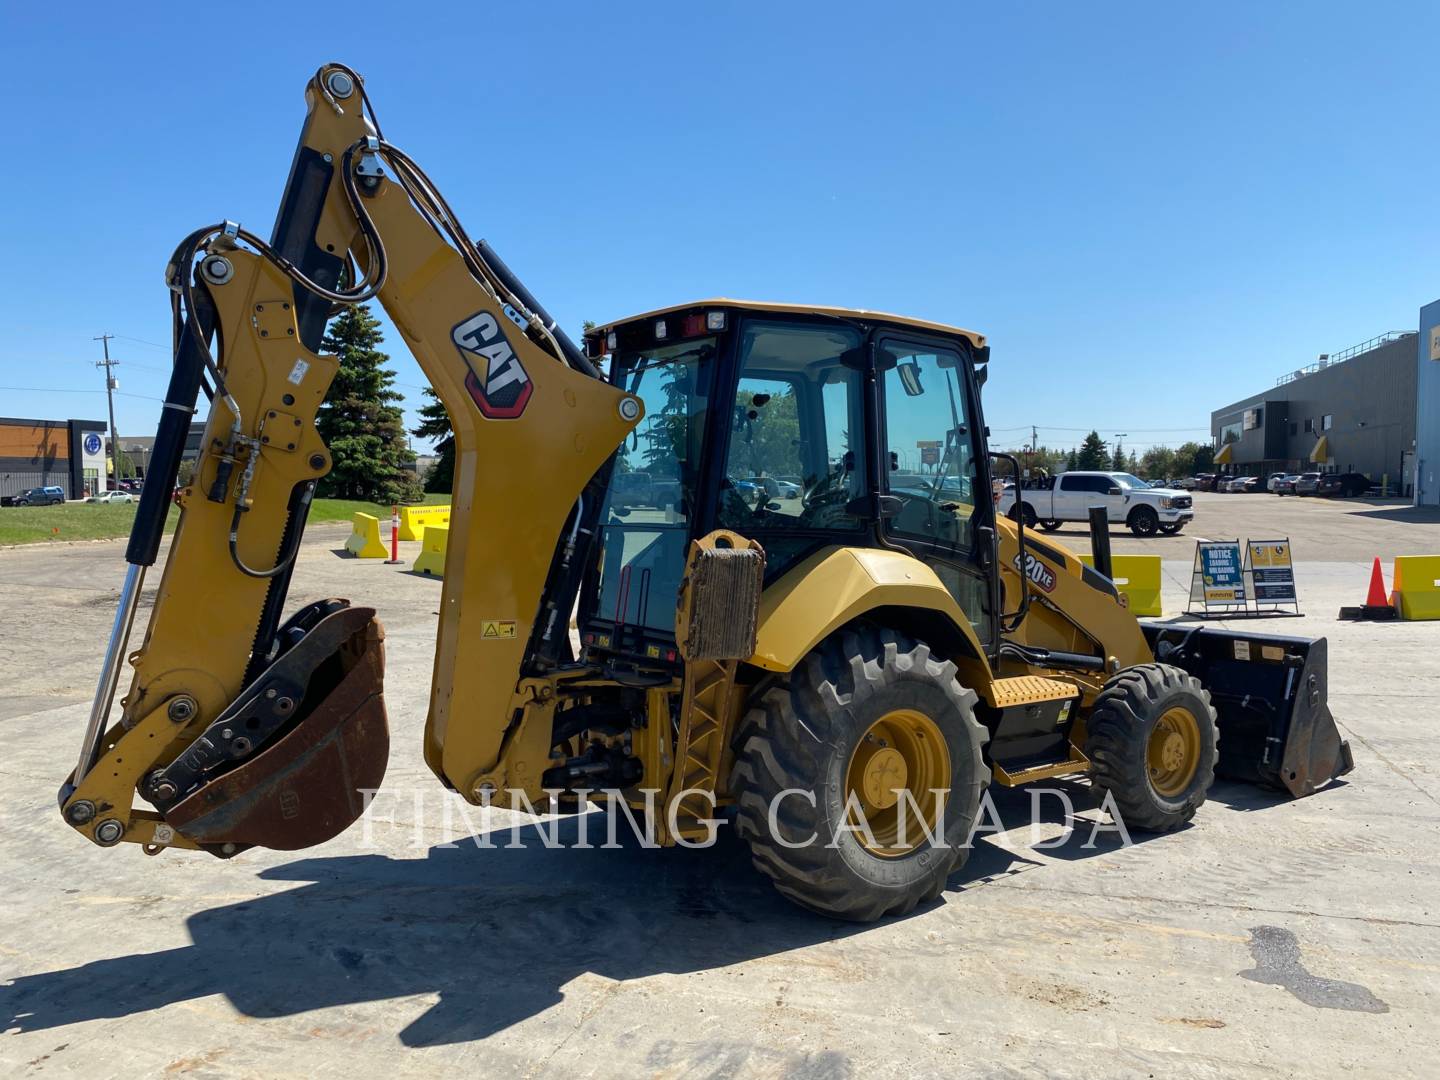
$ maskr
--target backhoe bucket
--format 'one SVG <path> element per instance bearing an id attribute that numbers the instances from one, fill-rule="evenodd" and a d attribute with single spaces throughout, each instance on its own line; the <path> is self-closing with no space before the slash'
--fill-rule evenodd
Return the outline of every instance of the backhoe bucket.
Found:
<path id="1" fill-rule="evenodd" d="M 290 645 L 188 749 L 149 783 L 152 799 L 175 830 L 224 857 L 250 845 L 291 851 L 321 843 L 339 834 L 364 812 L 368 793 L 379 787 L 385 772 L 390 742 L 383 699 L 383 628 L 370 608 L 347 608 L 341 600 L 306 608 L 281 630 L 280 641 Z M 155 792 L 171 793 L 169 799 L 157 798 Z"/>
<path id="2" fill-rule="evenodd" d="M 1214 629 L 1142 624 L 1157 659 L 1180 667 L 1202 680 L 1216 710 L 1219 736 L 1217 775 L 1285 790 L 1294 798 L 1306 796 L 1353 769 L 1353 760 L 1348 743 L 1342 739 L 1328 706 L 1327 643 L 1325 638 L 1309 639 Z"/>

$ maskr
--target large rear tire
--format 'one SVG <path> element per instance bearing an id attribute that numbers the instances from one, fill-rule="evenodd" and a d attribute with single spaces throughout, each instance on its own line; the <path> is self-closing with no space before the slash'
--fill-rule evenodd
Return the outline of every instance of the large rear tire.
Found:
<path id="1" fill-rule="evenodd" d="M 975 718 L 976 693 L 959 685 L 954 664 L 933 656 L 928 645 L 887 629 L 860 627 L 833 635 L 810 652 L 787 678 L 766 690 L 740 725 L 730 786 L 738 804 L 737 833 L 749 843 L 754 864 L 788 898 L 816 912 L 845 920 L 868 921 L 903 913 L 938 896 L 950 874 L 964 863 L 987 772 L 981 751 L 988 734 Z M 863 812 L 871 834 L 856 831 L 856 808 Z M 903 836 L 899 808 L 906 799 Z M 944 789 L 938 801 L 931 790 Z"/>
<path id="2" fill-rule="evenodd" d="M 1217 749 L 1216 714 L 1200 681 L 1177 667 L 1155 663 L 1126 668 L 1112 677 L 1098 696 L 1087 723 L 1086 755 L 1091 759 L 1091 783 L 1102 795 L 1109 791 L 1127 829 L 1168 833 L 1189 821 L 1204 802 L 1213 783 Z"/>

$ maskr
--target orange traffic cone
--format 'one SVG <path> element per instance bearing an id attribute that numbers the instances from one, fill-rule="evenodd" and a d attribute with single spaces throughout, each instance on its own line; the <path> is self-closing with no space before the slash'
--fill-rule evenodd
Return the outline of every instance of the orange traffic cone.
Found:
<path id="1" fill-rule="evenodd" d="M 1342 619 L 1351 619 L 1385 621 L 1397 619 L 1398 613 L 1389 601 L 1385 587 L 1380 558 L 1376 556 L 1373 562 L 1370 582 L 1367 599 L 1364 605 L 1359 607 L 1342 607 L 1338 616 Z"/>
<path id="2" fill-rule="evenodd" d="M 1385 587 L 1380 557 L 1374 559 L 1368 595 L 1366 602 L 1366 607 L 1389 607 L 1387 591 Z"/>

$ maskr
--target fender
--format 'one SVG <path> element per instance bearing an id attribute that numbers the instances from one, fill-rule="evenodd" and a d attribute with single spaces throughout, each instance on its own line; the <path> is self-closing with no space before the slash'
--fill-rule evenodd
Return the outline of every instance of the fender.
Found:
<path id="1" fill-rule="evenodd" d="M 853 619 L 879 608 L 906 608 L 936 613 L 968 646 L 967 664 L 981 664 L 987 684 L 991 676 L 984 650 L 962 610 L 931 568 L 905 552 L 848 547 L 829 547 L 796 565 L 767 589 L 761 597 L 755 651 L 747 662 L 766 671 L 789 672 L 824 638 Z"/>

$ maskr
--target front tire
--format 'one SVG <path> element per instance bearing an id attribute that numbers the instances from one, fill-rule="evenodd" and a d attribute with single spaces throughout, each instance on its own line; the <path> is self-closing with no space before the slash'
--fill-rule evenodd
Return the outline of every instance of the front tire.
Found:
<path id="1" fill-rule="evenodd" d="M 954 663 L 934 657 L 928 645 L 890 630 L 863 626 L 831 636 L 753 704 L 738 733 L 730 789 L 737 801 L 737 833 L 749 843 L 754 864 L 787 897 L 819 914 L 863 922 L 904 913 L 938 896 L 950 874 L 962 865 L 988 773 L 981 754 L 988 733 L 975 718 L 976 693 L 959 685 Z M 856 830 L 856 808 L 863 813 L 871 835 Z M 906 797 L 906 834 L 900 835 L 900 801 Z M 936 835 L 932 844 L 921 825 Z M 938 802 L 931 789 L 943 789 Z"/>
<path id="2" fill-rule="evenodd" d="M 1158 530 L 1165 535 L 1178 535 L 1182 530 L 1184 526 L 1184 522 L 1178 522 L 1174 523 L 1161 523 Z"/>
<path id="3" fill-rule="evenodd" d="M 1112 677 L 1097 698 L 1087 723 L 1086 755 L 1091 759 L 1091 783 L 1099 793 L 1111 793 L 1125 827 L 1147 832 L 1169 832 L 1188 822 L 1204 802 L 1213 783 L 1217 743 L 1216 714 L 1200 681 L 1177 667 L 1155 663 L 1126 668 Z"/>
<path id="4" fill-rule="evenodd" d="M 1132 511 L 1127 521 L 1127 525 L 1135 536 L 1144 538 L 1153 536 L 1157 533 L 1160 524 L 1156 511 L 1148 506 L 1139 506 Z"/>
<path id="5" fill-rule="evenodd" d="M 1054 532 L 1060 529 L 1062 524 L 1059 520 L 1051 519 L 1048 519 L 1039 521 L 1039 527 L 1047 532 Z"/>

